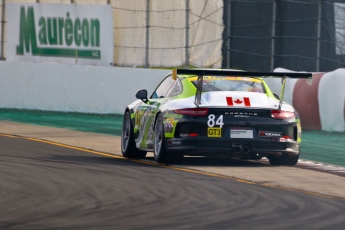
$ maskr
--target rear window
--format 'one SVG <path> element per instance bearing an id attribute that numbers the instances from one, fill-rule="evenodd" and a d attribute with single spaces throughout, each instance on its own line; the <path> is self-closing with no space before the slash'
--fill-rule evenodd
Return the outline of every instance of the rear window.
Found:
<path id="1" fill-rule="evenodd" d="M 237 91 L 252 92 L 265 93 L 265 90 L 261 80 L 256 78 L 241 77 L 211 76 L 204 76 L 202 90 L 202 92 L 219 91 Z M 190 77 L 190 81 L 196 86 L 197 86 L 197 77 Z"/>

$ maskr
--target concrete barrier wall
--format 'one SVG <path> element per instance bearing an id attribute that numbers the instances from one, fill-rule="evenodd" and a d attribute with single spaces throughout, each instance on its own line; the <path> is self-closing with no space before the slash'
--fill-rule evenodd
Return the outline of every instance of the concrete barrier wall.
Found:
<path id="1" fill-rule="evenodd" d="M 168 70 L 155 70 L 131 68 L 104 67 L 96 66 L 84 66 L 17 62 L 0 62 L 0 108 L 8 108 L 42 110 L 71 112 L 94 113 L 104 114 L 109 113 L 115 113 L 122 114 L 126 106 L 130 103 L 135 100 L 135 94 L 139 89 L 146 88 L 151 94 L 157 85 L 170 71 Z"/>
<path id="2" fill-rule="evenodd" d="M 146 88 L 150 95 L 157 85 L 170 71 L 166 70 L 153 70 L 147 69 L 67 65 L 17 62 L 0 62 L 0 108 L 10 108 L 55 111 L 105 114 L 110 113 L 122 114 L 126 106 L 135 100 L 135 93 L 140 89 Z M 332 72 L 313 74 L 313 81 L 292 79 L 287 80 L 284 100 L 294 105 L 300 115 L 303 129 L 345 132 L 345 69 L 339 69 Z M 281 87 L 281 80 L 276 78 L 266 80 L 274 92 L 279 95 Z M 290 71 L 279 68 L 274 71 Z"/>

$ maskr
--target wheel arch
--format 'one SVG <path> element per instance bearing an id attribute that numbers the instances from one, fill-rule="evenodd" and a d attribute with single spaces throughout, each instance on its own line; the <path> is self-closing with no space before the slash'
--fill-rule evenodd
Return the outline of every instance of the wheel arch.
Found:
<path id="1" fill-rule="evenodd" d="M 135 127 L 135 123 L 134 118 L 135 118 L 135 114 L 132 108 L 131 110 L 129 107 L 126 107 L 125 112 L 124 110 L 123 117 L 128 111 L 130 115 L 130 122 L 132 123 L 133 127 Z"/>
<path id="2" fill-rule="evenodd" d="M 156 124 L 157 119 L 159 115 L 163 113 L 160 109 L 155 115 L 154 119 L 154 123 L 153 130 L 155 130 Z M 163 130 L 165 133 L 164 129 Z"/>

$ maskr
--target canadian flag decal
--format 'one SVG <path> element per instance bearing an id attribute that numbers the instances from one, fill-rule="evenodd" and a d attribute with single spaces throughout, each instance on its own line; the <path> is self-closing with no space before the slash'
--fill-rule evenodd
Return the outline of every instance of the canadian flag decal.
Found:
<path id="1" fill-rule="evenodd" d="M 251 106 L 250 101 L 251 100 L 247 97 L 226 97 L 226 99 L 228 106 Z"/>

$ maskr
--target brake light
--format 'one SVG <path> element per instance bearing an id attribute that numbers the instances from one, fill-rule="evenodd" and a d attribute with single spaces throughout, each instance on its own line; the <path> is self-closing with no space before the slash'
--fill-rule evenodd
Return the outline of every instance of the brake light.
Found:
<path id="1" fill-rule="evenodd" d="M 280 142 L 292 142 L 293 140 L 293 138 L 289 136 L 282 136 L 282 138 L 280 138 Z"/>
<path id="2" fill-rule="evenodd" d="M 272 118 L 283 119 L 292 118 L 296 116 L 294 112 L 285 111 L 277 110 L 272 110 L 271 112 L 271 116 Z"/>
<path id="3" fill-rule="evenodd" d="M 195 116 L 206 116 L 208 113 L 208 108 L 189 108 L 187 109 L 180 109 L 174 110 L 174 113 L 186 115 Z"/>

